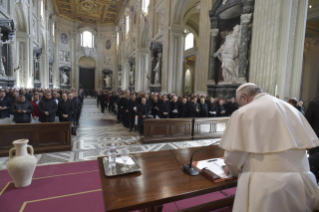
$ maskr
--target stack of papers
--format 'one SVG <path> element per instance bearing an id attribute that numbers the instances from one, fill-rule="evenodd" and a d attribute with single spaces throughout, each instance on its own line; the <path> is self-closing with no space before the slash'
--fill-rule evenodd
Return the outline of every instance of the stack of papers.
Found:
<path id="1" fill-rule="evenodd" d="M 228 178 L 232 178 L 232 176 L 227 176 L 224 172 L 224 171 L 223 167 L 226 166 L 224 159 L 220 158 L 213 158 L 211 159 L 198 161 L 196 166 L 201 170 L 204 169 L 204 168 L 209 170 L 215 174 L 221 177 L 226 179 Z"/>

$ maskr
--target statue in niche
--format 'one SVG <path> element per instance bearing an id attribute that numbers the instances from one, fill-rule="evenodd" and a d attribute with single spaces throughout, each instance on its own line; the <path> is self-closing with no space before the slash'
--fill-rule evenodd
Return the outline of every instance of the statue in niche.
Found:
<path id="1" fill-rule="evenodd" d="M 158 59 L 156 66 L 153 71 L 155 72 L 154 83 L 155 85 L 160 84 L 159 75 L 159 73 L 160 69 L 159 71 L 160 67 L 160 60 Z"/>
<path id="2" fill-rule="evenodd" d="M 214 57 L 218 57 L 219 59 L 222 63 L 222 72 L 223 78 L 225 82 L 236 83 L 236 82 L 238 78 L 239 58 L 239 51 L 241 36 L 241 26 L 237 24 L 234 28 L 233 32 L 227 35 L 224 43 L 220 48 L 214 55 Z"/>
<path id="3" fill-rule="evenodd" d="M 66 73 L 62 71 L 61 73 L 62 77 L 62 81 L 63 79 L 62 84 L 67 84 L 68 82 L 69 77 L 68 77 Z"/>
<path id="4" fill-rule="evenodd" d="M 120 73 L 118 78 L 119 80 L 119 86 L 121 86 L 121 74 Z"/>
<path id="5" fill-rule="evenodd" d="M 110 84 L 111 79 L 109 75 L 107 75 L 104 79 L 106 87 L 107 87 L 107 88 L 112 86 L 110 86 L 111 82 Z"/>
<path id="6" fill-rule="evenodd" d="M 130 85 L 133 86 L 134 84 L 134 82 L 133 71 L 130 71 Z"/>
<path id="7" fill-rule="evenodd" d="M 1 59 L 1 73 L 2 77 L 7 77 L 5 71 L 5 66 L 4 68 L 2 57 Z"/>

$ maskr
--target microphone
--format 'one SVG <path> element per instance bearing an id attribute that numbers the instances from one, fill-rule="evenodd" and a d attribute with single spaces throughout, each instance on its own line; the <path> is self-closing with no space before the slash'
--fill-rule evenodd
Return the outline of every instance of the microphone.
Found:
<path id="1" fill-rule="evenodd" d="M 183 164 L 183 170 L 190 175 L 193 176 L 199 175 L 200 172 L 195 168 L 192 166 L 193 158 L 194 154 L 213 145 L 214 145 L 218 142 L 221 140 L 217 141 L 209 145 L 204 147 L 197 150 L 192 153 L 189 165 L 185 164 Z"/>

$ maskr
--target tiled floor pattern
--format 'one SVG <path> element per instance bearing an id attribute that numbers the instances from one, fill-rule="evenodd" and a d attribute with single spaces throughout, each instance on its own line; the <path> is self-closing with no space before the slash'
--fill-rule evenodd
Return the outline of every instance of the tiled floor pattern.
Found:
<path id="1" fill-rule="evenodd" d="M 192 147 L 205 146 L 219 141 L 221 139 L 214 139 L 194 141 L 175 142 L 143 145 L 141 145 L 139 136 L 137 132 L 131 132 L 121 124 L 114 122 L 116 120 L 116 116 L 107 112 L 102 114 L 96 104 L 96 99 L 90 98 L 84 99 L 84 105 L 80 121 L 80 125 L 77 131 L 77 136 L 72 137 L 73 147 L 72 151 L 40 154 L 35 155 L 37 159 L 38 165 L 59 163 L 64 163 L 78 161 L 93 160 L 100 156 L 108 155 L 109 148 L 113 142 L 115 144 L 119 154 L 123 152 L 131 153 L 135 153 L 156 151 Z M 95 126 L 81 125 L 81 121 L 93 121 L 95 120 L 113 120 L 112 124 L 105 126 Z M 6 165 L 9 159 L 8 157 L 0 157 L 0 169 L 6 169 Z"/>

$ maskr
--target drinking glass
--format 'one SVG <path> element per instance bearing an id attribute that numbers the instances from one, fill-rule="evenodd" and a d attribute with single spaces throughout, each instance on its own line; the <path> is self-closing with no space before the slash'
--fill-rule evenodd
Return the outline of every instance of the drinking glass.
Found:
<path id="1" fill-rule="evenodd" d="M 129 170 L 126 166 L 126 163 L 129 158 L 129 155 L 124 153 L 125 154 L 121 154 L 121 157 L 124 163 L 124 167 L 121 168 L 121 171 L 126 172 Z"/>

